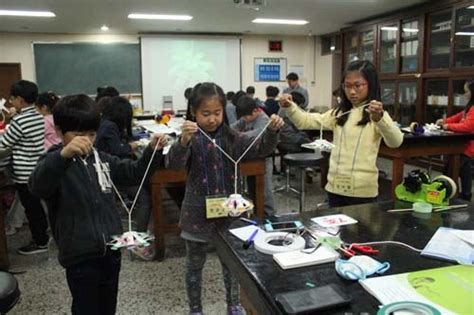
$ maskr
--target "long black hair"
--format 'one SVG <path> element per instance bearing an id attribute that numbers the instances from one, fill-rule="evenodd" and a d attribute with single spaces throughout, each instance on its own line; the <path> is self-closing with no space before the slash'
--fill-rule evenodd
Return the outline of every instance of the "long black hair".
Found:
<path id="1" fill-rule="evenodd" d="M 465 83 L 467 86 L 469 90 L 471 95 L 470 98 L 467 103 L 465 109 L 465 113 L 467 114 L 472 106 L 474 106 L 474 80 L 470 80 Z"/>
<path id="2" fill-rule="evenodd" d="M 133 110 L 132 106 L 128 100 L 123 97 L 117 96 L 112 98 L 105 105 L 102 112 L 102 118 L 113 122 L 117 125 L 122 137 L 126 139 L 132 137 L 132 128 Z"/>
<path id="3" fill-rule="evenodd" d="M 341 99 L 340 103 L 335 110 L 336 117 L 340 112 L 344 113 L 352 109 L 353 105 L 347 97 L 345 92 L 342 87 L 346 76 L 350 73 L 355 72 L 359 72 L 368 83 L 368 93 L 366 101 L 370 101 L 375 100 L 380 101 L 380 84 L 375 66 L 369 61 L 364 60 L 357 60 L 350 63 L 347 67 L 342 78 L 340 90 Z M 361 120 L 356 125 L 366 125 L 370 120 L 370 114 L 363 110 L 363 116 Z M 337 118 L 337 124 L 341 126 L 345 124 L 347 120 L 349 115 L 344 115 L 344 116 Z"/>

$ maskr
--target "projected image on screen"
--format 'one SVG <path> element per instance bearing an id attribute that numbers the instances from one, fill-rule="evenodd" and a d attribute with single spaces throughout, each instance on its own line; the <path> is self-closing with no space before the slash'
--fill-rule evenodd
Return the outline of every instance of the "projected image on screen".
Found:
<path id="1" fill-rule="evenodd" d="M 184 91 L 187 87 L 191 87 L 200 82 L 216 82 L 226 91 L 230 90 L 235 91 L 240 89 L 240 43 L 238 39 L 232 38 L 154 37 L 143 37 L 141 41 L 143 98 L 145 110 L 158 111 L 165 107 L 173 107 L 174 111 L 186 109 L 186 102 L 184 96 Z"/>

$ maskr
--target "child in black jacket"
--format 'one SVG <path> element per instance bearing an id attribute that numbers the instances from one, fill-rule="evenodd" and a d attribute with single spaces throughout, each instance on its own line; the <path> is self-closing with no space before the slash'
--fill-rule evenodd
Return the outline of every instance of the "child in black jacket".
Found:
<path id="1" fill-rule="evenodd" d="M 59 261 L 66 270 L 67 281 L 73 298 L 72 314 L 115 314 L 121 258 L 120 251 L 112 251 L 106 244 L 111 241 L 111 236 L 122 234 L 122 223 L 114 198 L 114 190 L 99 185 L 99 174 L 96 169 L 97 163 L 109 165 L 111 181 L 117 185 L 137 185 L 142 178 L 156 146 L 158 151 L 151 165 L 150 172 L 155 169 L 162 158 L 162 150 L 166 139 L 161 135 L 154 135 L 149 146 L 144 152 L 142 158 L 136 161 L 122 159 L 103 153 L 98 154 L 99 160 L 92 154 L 95 135 L 100 122 L 100 117 L 94 108 L 96 104 L 86 95 L 65 96 L 56 106 L 53 113 L 55 124 L 63 141 L 62 145 L 53 146 L 40 160 L 29 180 L 31 192 L 46 201 L 52 232 L 59 250 Z"/>

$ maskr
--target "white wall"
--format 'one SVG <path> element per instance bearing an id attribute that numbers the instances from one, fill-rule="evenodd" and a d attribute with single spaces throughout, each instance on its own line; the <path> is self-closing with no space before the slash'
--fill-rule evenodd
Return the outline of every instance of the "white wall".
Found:
<path id="1" fill-rule="evenodd" d="M 332 62 L 333 58 L 331 55 L 325 56 L 320 56 L 320 39 L 308 36 L 296 36 L 244 35 L 242 39 L 242 89 L 253 84 L 256 88 L 256 95 L 265 100 L 265 87 L 270 84 L 286 88 L 286 82 L 262 83 L 254 81 L 254 57 L 272 57 L 287 58 L 288 68 L 292 65 L 302 65 L 304 69 L 304 74 L 300 79 L 300 83 L 308 89 L 310 100 L 310 107 L 330 106 L 331 102 L 332 80 Z M 14 33 L 0 33 L 0 62 L 21 63 L 22 78 L 35 81 L 35 71 L 32 42 L 139 42 L 139 35 L 82 35 L 60 34 Z M 283 53 L 268 53 L 268 40 L 283 40 Z"/>

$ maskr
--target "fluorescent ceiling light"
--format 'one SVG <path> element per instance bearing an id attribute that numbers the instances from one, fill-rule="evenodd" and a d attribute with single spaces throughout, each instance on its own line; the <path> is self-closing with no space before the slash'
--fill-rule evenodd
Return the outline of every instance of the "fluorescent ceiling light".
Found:
<path id="1" fill-rule="evenodd" d="M 187 15 L 171 15 L 151 14 L 132 13 L 128 15 L 129 20 L 130 19 L 141 19 L 162 20 L 178 20 L 187 21 L 192 19 L 194 17 Z"/>
<path id="2" fill-rule="evenodd" d="M 279 19 L 273 19 L 261 18 L 257 18 L 252 21 L 252 23 L 267 24 L 277 24 L 296 25 L 304 25 L 309 23 L 308 21 L 304 20 L 299 20 Z"/>
<path id="3" fill-rule="evenodd" d="M 109 30 L 109 27 L 107 25 L 103 25 L 101 28 L 102 32 L 103 30 L 104 32 Z"/>
<path id="4" fill-rule="evenodd" d="M 474 5 L 470 6 L 469 5 L 468 9 L 474 9 Z"/>
<path id="5" fill-rule="evenodd" d="M 394 27 L 388 26 L 384 26 L 380 28 L 382 29 L 380 30 L 394 31 L 398 31 L 398 27 L 392 26 Z"/>
<path id="6" fill-rule="evenodd" d="M 31 11 L 11 10 L 0 10 L 0 16 L 14 16 L 33 17 L 53 17 L 57 16 L 52 12 L 46 11 Z"/>
<path id="7" fill-rule="evenodd" d="M 455 35 L 466 36 L 474 36 L 474 32 L 456 32 Z"/>
<path id="8" fill-rule="evenodd" d="M 416 33 L 420 31 L 418 29 L 404 28 L 403 27 L 403 32 L 407 32 Z"/>

